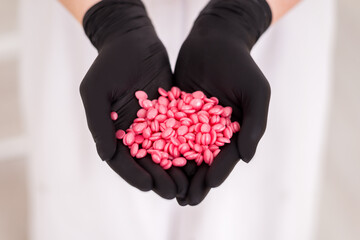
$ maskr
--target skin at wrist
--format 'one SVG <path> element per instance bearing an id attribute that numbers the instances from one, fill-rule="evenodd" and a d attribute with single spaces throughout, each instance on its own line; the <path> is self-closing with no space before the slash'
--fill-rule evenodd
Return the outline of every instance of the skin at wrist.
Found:
<path id="1" fill-rule="evenodd" d="M 97 3 L 101 1 L 102 0 L 58 0 L 76 19 L 81 25 L 84 16 L 88 9 Z M 272 12 L 272 25 L 276 22 L 297 4 L 302 0 L 266 0 L 269 5 Z"/>
<path id="2" fill-rule="evenodd" d="M 272 12 L 272 23 L 270 24 L 273 24 L 279 20 L 282 17 L 297 4 L 302 0 L 267 0 L 267 2 L 269 5 Z"/>
<path id="3" fill-rule="evenodd" d="M 75 18 L 81 25 L 82 23 L 82 21 L 85 14 L 89 8 L 90 8 L 97 3 L 101 1 L 102 0 L 58 0 Z"/>

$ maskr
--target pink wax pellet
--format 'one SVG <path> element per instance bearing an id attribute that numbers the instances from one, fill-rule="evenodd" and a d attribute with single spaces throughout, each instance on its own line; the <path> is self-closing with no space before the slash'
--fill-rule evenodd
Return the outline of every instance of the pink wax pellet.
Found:
<path id="1" fill-rule="evenodd" d="M 191 126 L 192 122 L 193 121 L 189 118 L 185 117 L 180 120 L 182 126 L 183 125 L 188 126 L 188 127 Z"/>
<path id="2" fill-rule="evenodd" d="M 217 105 L 219 102 L 218 98 L 214 97 L 211 97 L 210 100 L 215 104 L 213 105 Z"/>
<path id="3" fill-rule="evenodd" d="M 161 162 L 161 158 L 159 154 L 156 153 L 152 153 L 154 154 L 151 154 L 153 162 L 156 162 L 154 163 L 159 164 Z"/>
<path id="4" fill-rule="evenodd" d="M 135 143 L 141 144 L 144 140 L 144 137 L 141 135 L 136 135 L 135 138 Z"/>
<path id="5" fill-rule="evenodd" d="M 180 153 L 183 154 L 188 151 L 190 150 L 190 146 L 186 143 L 181 143 L 183 144 L 180 144 L 178 148 Z"/>
<path id="6" fill-rule="evenodd" d="M 158 110 L 155 108 L 150 108 L 147 112 L 147 117 L 149 120 L 153 120 L 157 115 L 158 114 Z"/>
<path id="7" fill-rule="evenodd" d="M 223 133 L 224 137 L 229 138 L 227 139 L 231 139 L 232 135 L 233 137 L 233 132 L 231 128 L 232 127 L 228 127 L 224 129 Z"/>
<path id="8" fill-rule="evenodd" d="M 204 104 L 201 110 L 206 111 L 207 111 L 213 107 L 215 105 L 212 103 L 208 103 Z"/>
<path id="9" fill-rule="evenodd" d="M 168 110 L 167 115 L 167 117 L 172 118 L 174 118 L 175 114 L 170 110 Z"/>
<path id="10" fill-rule="evenodd" d="M 117 130 L 116 133 L 116 138 L 119 139 L 123 139 L 123 138 L 125 135 L 126 134 L 124 130 Z"/>
<path id="11" fill-rule="evenodd" d="M 159 152 L 161 159 L 168 159 L 169 158 L 169 154 L 163 151 L 161 151 Z"/>
<path id="12" fill-rule="evenodd" d="M 177 138 L 173 137 L 170 138 L 172 139 L 170 139 L 172 143 L 176 146 L 179 146 L 181 144 L 179 140 Z"/>
<path id="13" fill-rule="evenodd" d="M 209 124 L 205 123 L 203 125 L 202 123 L 200 130 L 202 133 L 206 133 L 210 132 L 211 128 L 211 126 Z"/>
<path id="14" fill-rule="evenodd" d="M 180 97 L 181 91 L 178 87 L 173 87 L 172 86 L 171 91 L 176 99 Z"/>
<path id="15" fill-rule="evenodd" d="M 187 132 L 188 134 L 188 127 L 186 126 L 180 126 L 177 130 L 177 134 L 180 136 L 182 136 L 186 134 Z"/>
<path id="16" fill-rule="evenodd" d="M 225 118 L 221 117 L 220 119 L 220 123 L 225 126 L 226 126 L 227 122 Z"/>
<path id="17" fill-rule="evenodd" d="M 132 144 L 130 149 L 130 153 L 132 157 L 135 157 L 139 149 L 139 145 L 137 143 L 133 143 L 135 144 Z"/>
<path id="18" fill-rule="evenodd" d="M 187 141 L 187 139 L 183 136 L 178 136 L 177 139 L 178 139 L 180 143 L 186 143 Z"/>
<path id="19" fill-rule="evenodd" d="M 164 147 L 163 151 L 168 152 L 169 151 L 169 147 L 171 143 L 172 142 L 167 142 Z"/>
<path id="20" fill-rule="evenodd" d="M 166 106 L 162 104 L 160 104 L 158 108 L 159 113 L 162 114 L 166 114 L 168 110 Z"/>
<path id="21" fill-rule="evenodd" d="M 180 99 L 177 104 L 177 108 L 180 109 L 182 109 L 183 105 L 184 105 L 184 101 L 181 99 Z"/>
<path id="22" fill-rule="evenodd" d="M 207 133 L 204 133 L 202 137 L 201 141 L 203 145 L 208 145 L 210 144 L 212 140 L 211 138 L 211 134 Z"/>
<path id="23" fill-rule="evenodd" d="M 138 99 L 147 99 L 148 97 L 148 96 L 145 92 L 140 90 L 141 91 L 136 91 L 135 93 L 135 97 Z"/>
<path id="24" fill-rule="evenodd" d="M 163 150 L 165 145 L 165 140 L 161 139 L 157 140 L 153 143 L 153 148 L 157 150 Z"/>
<path id="25" fill-rule="evenodd" d="M 164 122 L 167 118 L 167 116 L 163 114 L 160 114 L 156 116 L 155 119 L 156 120 L 160 123 Z"/>
<path id="26" fill-rule="evenodd" d="M 174 158 L 172 161 L 173 166 L 181 167 L 186 165 L 187 161 L 185 158 L 181 157 L 176 157 L 178 158 Z"/>
<path id="27" fill-rule="evenodd" d="M 158 90 L 159 94 L 165 97 L 167 97 L 167 91 L 160 87 L 159 89 L 158 87 Z"/>
<path id="28" fill-rule="evenodd" d="M 191 149 L 195 148 L 194 147 L 194 143 L 195 145 L 194 141 L 189 140 L 188 143 Z"/>
<path id="29" fill-rule="evenodd" d="M 128 132 L 130 133 L 125 134 L 124 138 L 123 136 L 123 141 L 124 145 L 129 146 L 133 144 L 135 140 L 135 134 L 132 132 Z"/>
<path id="30" fill-rule="evenodd" d="M 216 140 L 215 145 L 220 146 L 224 146 L 225 144 L 225 142 L 217 141 Z"/>
<path id="31" fill-rule="evenodd" d="M 182 92 L 178 87 L 172 87 L 169 92 L 160 87 L 158 91 L 161 96 L 157 99 L 148 100 L 148 95 L 143 91 L 136 91 L 135 96 L 138 100 L 139 104 L 142 108 L 137 111 L 137 117 L 126 131 L 120 129 L 116 133 L 116 137 L 123 140 L 123 143 L 129 147 L 131 156 L 138 158 L 143 158 L 149 153 L 154 163 L 159 164 L 164 169 L 169 169 L 172 165 L 180 167 L 186 165 L 187 160 L 194 160 L 198 166 L 204 162 L 210 166 L 221 150 L 219 147 L 229 143 L 234 133 L 240 130 L 240 123 L 231 121 L 232 108 L 218 105 L 219 101 L 216 97 L 207 98 L 202 91 L 198 91 L 191 93 Z M 116 112 L 111 112 L 111 119 L 116 120 L 118 116 L 115 117 Z"/>
<path id="32" fill-rule="evenodd" d="M 153 104 L 150 100 L 146 99 L 147 100 L 142 101 L 143 108 L 147 110 L 151 108 L 152 106 L 153 108 Z"/>
<path id="33" fill-rule="evenodd" d="M 176 157 L 180 157 L 180 152 L 178 148 L 174 145 L 172 153 L 172 156 Z"/>
<path id="34" fill-rule="evenodd" d="M 133 122 L 136 123 L 144 122 L 147 120 L 144 118 L 136 118 L 136 120 L 135 118 Z"/>
<path id="35" fill-rule="evenodd" d="M 213 153 L 208 149 L 206 149 L 203 154 L 204 160 L 204 162 L 210 165 L 210 161 L 211 163 L 213 158 Z"/>
<path id="36" fill-rule="evenodd" d="M 174 130 L 171 128 L 170 127 L 166 128 L 161 134 L 161 137 L 165 139 L 169 139 Z"/>
<path id="37" fill-rule="evenodd" d="M 169 101 L 166 97 L 162 96 L 160 96 L 158 100 L 158 103 L 161 105 L 165 105 L 163 106 L 167 107 L 169 103 Z"/>
<path id="38" fill-rule="evenodd" d="M 219 141 L 225 143 L 230 143 L 230 139 L 229 139 L 225 137 L 220 137 L 216 139 L 218 140 L 216 141 Z"/>
<path id="39" fill-rule="evenodd" d="M 173 128 L 175 126 L 176 122 L 177 121 L 173 118 L 169 118 L 169 119 L 165 121 L 165 123 L 166 127 L 171 128 Z"/>
<path id="40" fill-rule="evenodd" d="M 168 161 L 167 164 L 162 166 L 164 170 L 165 170 L 169 169 L 172 165 L 172 161 Z"/>
<path id="41" fill-rule="evenodd" d="M 146 156 L 147 155 L 147 151 L 144 149 L 139 149 L 135 157 L 138 158 L 142 158 Z"/>
<path id="42" fill-rule="evenodd" d="M 151 121 L 150 127 L 153 132 L 158 132 L 160 127 L 159 122 L 155 119 L 152 123 Z"/>
<path id="43" fill-rule="evenodd" d="M 198 116 L 199 122 L 204 123 L 209 123 L 209 118 L 204 114 L 199 114 Z"/>
<path id="44" fill-rule="evenodd" d="M 201 99 L 205 98 L 205 96 L 203 92 L 201 91 L 195 91 L 197 92 L 193 92 L 192 95 L 194 98 Z"/>
<path id="45" fill-rule="evenodd" d="M 221 115 L 223 111 L 223 108 L 221 106 L 217 105 L 212 108 L 208 110 L 209 114 L 217 115 Z"/>
<path id="46" fill-rule="evenodd" d="M 194 124 L 197 124 L 199 122 L 198 115 L 196 114 L 192 114 L 191 113 L 190 118 Z"/>
<path id="47" fill-rule="evenodd" d="M 175 100 L 175 98 L 174 94 L 170 91 L 169 90 L 167 94 L 170 101 Z"/>
<path id="48" fill-rule="evenodd" d="M 232 113 L 232 108 L 230 107 L 226 107 L 223 109 L 223 113 L 221 115 L 224 117 L 229 117 Z"/>
<path id="49" fill-rule="evenodd" d="M 229 117 L 226 117 L 226 126 L 230 126 L 231 125 L 231 121 Z"/>
<path id="50" fill-rule="evenodd" d="M 151 129 L 149 128 L 151 127 L 146 127 L 143 131 L 142 133 L 143 137 L 147 139 L 148 137 L 149 139 L 152 133 Z"/>
<path id="51" fill-rule="evenodd" d="M 138 123 L 134 125 L 133 129 L 135 133 L 141 133 L 147 126 L 147 124 L 143 122 L 142 123 Z"/>
<path id="52" fill-rule="evenodd" d="M 202 133 L 201 132 L 197 132 L 195 140 L 196 143 L 201 144 L 202 140 L 201 142 L 202 137 Z"/>
<path id="53" fill-rule="evenodd" d="M 216 131 L 217 132 L 222 132 L 225 128 L 225 126 L 223 124 L 219 123 L 220 124 L 216 124 L 212 126 L 212 129 Z"/>
<path id="54" fill-rule="evenodd" d="M 201 153 L 203 150 L 204 149 L 200 146 L 202 145 L 196 144 L 194 144 L 194 150 L 197 152 Z"/>
<path id="55" fill-rule="evenodd" d="M 176 112 L 174 116 L 177 120 L 181 120 L 180 119 L 187 116 L 186 113 L 182 112 Z"/>
<path id="56" fill-rule="evenodd" d="M 146 110 L 142 108 L 143 109 L 139 109 L 137 113 L 137 117 L 141 118 L 145 118 L 146 116 L 147 111 Z"/>
<path id="57" fill-rule="evenodd" d="M 114 121 L 118 119 L 118 114 L 117 113 L 113 111 L 113 113 L 112 111 L 110 115 L 112 120 Z"/>
<path id="58" fill-rule="evenodd" d="M 219 154 L 221 150 L 219 149 L 217 149 L 213 151 L 213 154 L 214 158 Z"/>
<path id="59" fill-rule="evenodd" d="M 195 139 L 195 134 L 193 133 L 188 133 L 183 136 L 188 140 L 190 140 L 194 141 Z"/>
<path id="60" fill-rule="evenodd" d="M 240 124 L 239 123 L 235 121 L 235 122 L 232 123 L 232 127 L 234 130 L 234 132 L 236 132 L 240 131 Z"/>
<path id="61" fill-rule="evenodd" d="M 198 110 L 202 108 L 204 104 L 203 100 L 196 98 L 195 98 L 191 100 L 190 103 L 191 107 L 196 110 Z"/>
<path id="62" fill-rule="evenodd" d="M 210 120 L 210 124 L 214 125 L 215 124 L 220 122 L 220 116 L 216 115 L 213 115 Z"/>
<path id="63" fill-rule="evenodd" d="M 193 154 L 189 154 L 186 158 L 189 160 L 194 160 L 201 154 L 197 153 L 191 153 Z"/>
<path id="64" fill-rule="evenodd" d="M 210 145 L 209 148 L 210 151 L 214 151 L 220 148 L 216 145 Z"/>
<path id="65" fill-rule="evenodd" d="M 174 100 L 171 100 L 168 106 L 169 109 L 170 107 L 170 109 L 177 106 L 177 100 L 173 99 Z"/>
<path id="66" fill-rule="evenodd" d="M 163 167 L 167 165 L 169 161 L 168 159 L 162 159 L 160 163 L 160 166 Z"/>
<path id="67" fill-rule="evenodd" d="M 162 137 L 162 133 L 158 132 L 157 133 L 153 133 L 149 138 L 149 140 L 154 141 L 158 140 Z"/>
<path id="68" fill-rule="evenodd" d="M 183 101 L 187 104 L 191 103 L 190 102 L 193 98 L 191 94 L 186 94 L 183 99 Z"/>
<path id="69" fill-rule="evenodd" d="M 195 160 L 195 161 L 198 167 L 199 166 L 200 166 L 203 161 L 203 156 L 199 154 Z"/>
<path id="70" fill-rule="evenodd" d="M 144 141 L 142 143 L 142 147 L 145 149 L 149 149 L 151 147 L 152 143 L 153 142 L 148 139 L 144 139 Z"/>

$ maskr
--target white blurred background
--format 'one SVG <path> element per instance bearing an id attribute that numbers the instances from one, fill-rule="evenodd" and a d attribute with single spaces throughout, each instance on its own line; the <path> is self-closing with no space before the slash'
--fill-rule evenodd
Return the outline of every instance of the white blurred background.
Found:
<path id="1" fill-rule="evenodd" d="M 338 0 L 336 4 L 336 26 L 334 43 L 334 55 L 332 61 L 332 90 L 330 96 L 330 112 L 328 116 L 327 129 L 321 171 L 320 189 L 314 214 L 313 239 L 326 240 L 355 240 L 360 239 L 360 101 L 360 9 L 360 2 L 351 0 Z M 31 211 L 28 203 L 27 166 L 27 138 L 22 116 L 19 92 L 19 70 L 22 49 L 21 42 L 25 40 L 20 38 L 21 34 L 19 23 L 19 0 L 1 0 L 0 5 L 0 240 L 20 240 L 29 239 L 29 222 Z"/>

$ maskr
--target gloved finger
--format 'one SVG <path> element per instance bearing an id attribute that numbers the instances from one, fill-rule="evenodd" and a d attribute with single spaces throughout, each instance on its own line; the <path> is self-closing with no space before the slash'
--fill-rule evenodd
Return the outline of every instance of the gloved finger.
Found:
<path id="1" fill-rule="evenodd" d="M 177 187 L 177 192 L 176 197 L 183 198 L 186 196 L 188 190 L 189 182 L 188 178 L 182 170 L 176 167 L 172 166 L 169 170 L 167 170 L 168 173 L 174 181 Z"/>
<path id="2" fill-rule="evenodd" d="M 94 140 L 96 144 L 97 151 L 99 155 L 102 160 L 107 160 L 111 159 L 115 152 L 116 148 L 115 128 L 113 123 L 110 117 L 111 109 L 111 105 L 110 98 L 107 97 L 106 94 L 102 94 L 93 91 L 83 82 L 80 87 L 80 91 L 82 99 L 86 114 L 88 126 L 92 134 Z"/>
<path id="3" fill-rule="evenodd" d="M 243 110 L 243 116 L 242 123 L 238 138 L 238 147 L 241 158 L 243 161 L 248 162 L 252 159 L 255 153 L 258 143 L 263 135 L 266 128 L 268 111 L 270 96 L 270 87 L 268 84 L 264 84 L 264 86 L 257 89 L 256 97 L 250 99 L 242 106 Z"/>
<path id="4" fill-rule="evenodd" d="M 186 165 L 182 167 L 182 169 L 188 178 L 190 180 L 196 172 L 198 167 L 195 162 L 196 161 L 187 161 Z"/>
<path id="5" fill-rule="evenodd" d="M 132 157 L 128 149 L 122 142 L 118 141 L 117 145 L 117 149 L 116 153 L 113 158 L 107 161 L 108 165 L 119 175 L 123 178 L 126 182 L 142 191 L 148 191 L 153 189 L 153 180 L 150 174 L 139 165 Z"/>
<path id="6" fill-rule="evenodd" d="M 146 157 L 136 160 L 139 164 L 141 166 L 152 176 L 153 182 L 153 191 L 159 195 L 160 196 L 166 199 L 174 199 L 177 193 L 177 187 L 175 183 L 171 177 L 169 175 L 160 165 L 156 164 L 152 161 L 150 157 L 146 156 Z"/>
<path id="7" fill-rule="evenodd" d="M 176 197 L 176 199 L 178 203 L 180 206 L 184 206 L 188 205 L 187 197 L 186 196 L 184 197 Z"/>
<path id="8" fill-rule="evenodd" d="M 212 188 L 217 187 L 222 184 L 229 175 L 233 169 L 240 159 L 240 156 L 237 147 L 237 136 L 235 135 L 232 139 L 230 143 L 222 147 L 220 153 L 217 155 L 209 169 L 206 176 L 206 185 Z"/>
<path id="9" fill-rule="evenodd" d="M 188 180 L 188 182 L 190 182 L 192 178 L 195 174 L 198 167 L 195 162 L 196 161 L 188 161 L 186 165 L 182 167 L 182 170 L 186 176 Z M 176 199 L 178 203 L 180 206 L 184 206 L 188 205 L 187 194 L 183 196 L 177 196 Z M 188 192 L 188 189 L 187 190 Z"/>
<path id="10" fill-rule="evenodd" d="M 195 174 L 191 180 L 190 185 L 188 192 L 188 195 L 187 200 L 189 205 L 193 206 L 197 205 L 201 202 L 202 202 L 210 190 L 210 187 L 206 185 L 205 179 L 209 166 L 205 164 L 200 165 L 200 166 Z"/>

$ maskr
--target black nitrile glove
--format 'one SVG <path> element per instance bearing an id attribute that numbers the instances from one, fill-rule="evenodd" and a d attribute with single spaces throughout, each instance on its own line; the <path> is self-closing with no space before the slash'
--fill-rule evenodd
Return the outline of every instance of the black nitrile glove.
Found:
<path id="1" fill-rule="evenodd" d="M 225 145 L 210 167 L 204 164 L 194 170 L 194 166 L 184 166 L 187 170 L 193 172 L 187 196 L 186 198 L 176 198 L 181 205 L 195 205 L 201 202 L 212 187 L 217 187 L 226 179 L 241 157 L 244 162 L 249 162 L 255 154 L 257 145 L 265 130 L 270 96 L 270 85 L 250 55 L 250 50 L 264 31 L 269 27 L 271 20 L 271 11 L 265 0 L 211 0 L 198 17 L 188 37 L 182 46 L 179 54 L 175 70 L 175 84 L 185 91 L 190 92 L 201 90 L 209 97 L 214 96 L 218 98 L 222 106 L 229 106 L 233 107 L 232 121 L 238 121 L 241 125 L 240 133 L 234 135 L 230 144 Z M 187 164 L 196 165 L 192 161 Z"/>
<path id="2" fill-rule="evenodd" d="M 96 143 L 97 150 L 101 158 L 107 162 L 112 169 L 131 185 L 143 191 L 153 190 L 162 197 L 169 199 L 179 196 L 185 197 L 188 185 L 188 179 L 180 169 L 174 167 L 166 171 L 156 164 L 148 157 L 141 159 L 133 159 L 128 148 L 120 140 L 116 140 L 115 135 L 116 130 L 121 129 L 126 130 L 136 117 L 136 112 L 140 107 L 134 93 L 138 90 L 146 91 L 150 99 L 159 97 L 157 90 L 159 86 L 168 89 L 172 86 L 172 75 L 166 50 L 156 34 L 152 24 L 141 1 L 137 0 L 103 0 L 88 10 L 83 21 L 84 30 L 92 43 L 97 49 L 99 54 L 90 68 L 80 86 L 81 95 L 85 109 L 89 128 Z M 114 122 L 110 119 L 111 111 L 117 111 L 119 118 Z"/>

